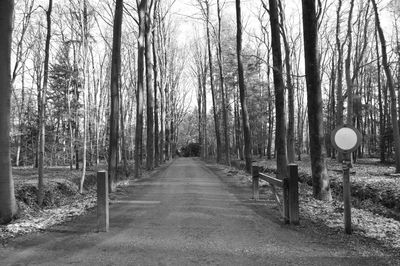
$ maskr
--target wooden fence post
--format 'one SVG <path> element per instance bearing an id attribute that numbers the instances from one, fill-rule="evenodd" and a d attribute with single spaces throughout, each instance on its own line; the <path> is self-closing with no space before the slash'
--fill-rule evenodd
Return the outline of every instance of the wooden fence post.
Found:
<path id="1" fill-rule="evenodd" d="M 298 166 L 295 164 L 289 164 L 288 166 L 289 180 L 289 215 L 290 223 L 293 224 L 299 224 L 299 207 L 298 176 Z"/>
<path id="2" fill-rule="evenodd" d="M 107 232 L 109 228 L 109 209 L 108 186 L 108 179 L 107 172 L 105 171 L 101 171 L 97 172 L 97 211 L 98 231 L 101 232 Z"/>
<path id="3" fill-rule="evenodd" d="M 255 200 L 259 200 L 259 170 L 258 166 L 252 166 L 252 179 L 253 195 L 253 199 Z"/>
<path id="4" fill-rule="evenodd" d="M 290 222 L 289 203 L 289 180 L 286 176 L 283 180 L 283 209 L 284 223 L 287 224 Z"/>

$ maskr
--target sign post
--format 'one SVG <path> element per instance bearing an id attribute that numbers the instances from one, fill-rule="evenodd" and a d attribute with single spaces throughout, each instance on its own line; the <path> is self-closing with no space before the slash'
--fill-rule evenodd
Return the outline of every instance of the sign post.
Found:
<path id="1" fill-rule="evenodd" d="M 359 131 L 354 127 L 350 125 L 343 125 L 335 128 L 331 135 L 331 141 L 334 148 L 343 154 L 342 171 L 343 169 L 343 190 L 344 212 L 344 216 L 345 234 L 351 234 L 351 200 L 350 179 L 351 153 L 355 151 L 360 145 L 361 141 L 361 135 Z"/>
<path id="2" fill-rule="evenodd" d="M 99 232 L 108 232 L 109 228 L 109 206 L 108 183 L 108 175 L 106 171 L 100 171 L 98 172 L 97 173 L 97 216 L 98 228 Z"/>

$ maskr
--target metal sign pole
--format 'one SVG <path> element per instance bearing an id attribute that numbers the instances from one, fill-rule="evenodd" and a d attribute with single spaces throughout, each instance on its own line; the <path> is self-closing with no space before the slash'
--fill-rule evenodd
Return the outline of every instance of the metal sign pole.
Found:
<path id="1" fill-rule="evenodd" d="M 345 234 L 351 234 L 352 229 L 351 226 L 351 199 L 350 176 L 350 168 L 352 167 L 351 158 L 351 153 L 353 152 L 360 146 L 362 137 L 360 133 L 354 126 L 350 125 L 341 125 L 334 129 L 331 135 L 331 141 L 336 150 L 337 150 L 343 154 L 344 159 L 342 163 L 343 177 L 343 192 L 344 212 L 344 216 Z"/>
<path id="2" fill-rule="evenodd" d="M 350 154 L 348 153 L 344 153 L 344 158 L 342 168 L 343 166 L 343 190 L 344 212 L 344 217 L 345 233 L 347 234 L 351 234 L 352 229 L 351 228 L 351 201 L 350 180 L 350 167 L 351 163 L 350 158 Z"/>

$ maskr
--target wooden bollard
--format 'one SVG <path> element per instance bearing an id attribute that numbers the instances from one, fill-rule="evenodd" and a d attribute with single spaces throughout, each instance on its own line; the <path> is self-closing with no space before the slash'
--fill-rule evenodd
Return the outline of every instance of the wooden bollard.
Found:
<path id="1" fill-rule="evenodd" d="M 257 166 L 253 166 L 252 169 L 252 176 L 253 194 L 253 199 L 255 200 L 259 200 L 259 168 Z"/>
<path id="2" fill-rule="evenodd" d="M 283 213 L 284 223 L 286 224 L 290 223 L 290 219 L 289 214 L 290 216 L 289 209 L 289 180 L 286 176 L 283 180 Z"/>
<path id="3" fill-rule="evenodd" d="M 98 231 L 101 232 L 107 232 L 109 229 L 109 209 L 108 186 L 108 176 L 106 171 L 100 171 L 98 172 L 97 173 L 97 213 Z"/>
<path id="4" fill-rule="evenodd" d="M 290 223 L 293 224 L 299 224 L 299 194 L 298 189 L 299 191 L 298 184 L 298 166 L 295 164 L 289 164 L 288 166 L 289 180 L 288 179 L 289 185 L 289 215 Z"/>

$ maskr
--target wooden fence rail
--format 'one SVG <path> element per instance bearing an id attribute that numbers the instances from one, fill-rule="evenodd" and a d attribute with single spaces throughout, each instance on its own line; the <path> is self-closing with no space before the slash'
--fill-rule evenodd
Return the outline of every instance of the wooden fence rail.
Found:
<path id="1" fill-rule="evenodd" d="M 298 166 L 295 164 L 289 164 L 288 169 L 289 177 L 286 177 L 282 180 L 266 174 L 259 172 L 259 167 L 253 166 L 252 170 L 253 182 L 253 197 L 255 200 L 259 200 L 259 178 L 269 183 L 271 189 L 274 195 L 275 201 L 277 202 L 285 223 L 295 224 L 299 224 L 299 216 L 298 183 Z M 276 189 L 276 187 L 282 188 L 283 193 L 281 202 L 280 197 Z"/>

